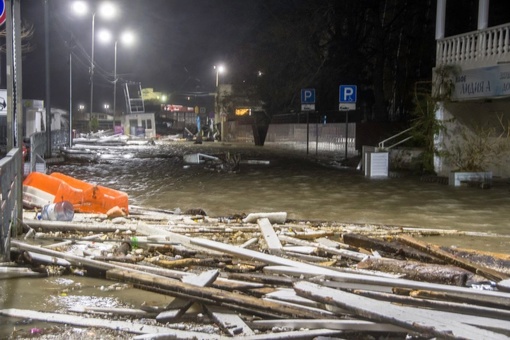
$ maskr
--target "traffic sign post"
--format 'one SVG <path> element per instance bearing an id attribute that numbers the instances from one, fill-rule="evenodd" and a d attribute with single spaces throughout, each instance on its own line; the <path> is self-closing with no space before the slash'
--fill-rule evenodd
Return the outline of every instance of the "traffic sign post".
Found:
<path id="1" fill-rule="evenodd" d="M 307 115 L 307 155 L 309 152 L 309 111 L 315 111 L 315 89 L 301 89 L 301 111 L 306 111 Z"/>
<path id="2" fill-rule="evenodd" d="M 356 110 L 357 92 L 357 85 L 339 85 L 339 111 L 345 111 L 346 120 L 345 121 L 346 126 L 345 127 L 345 150 L 344 159 L 347 159 L 348 139 L 348 116 L 349 110 Z"/>

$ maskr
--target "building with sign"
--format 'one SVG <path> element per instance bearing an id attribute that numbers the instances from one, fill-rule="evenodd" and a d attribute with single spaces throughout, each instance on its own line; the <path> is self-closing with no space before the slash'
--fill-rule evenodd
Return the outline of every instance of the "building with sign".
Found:
<path id="1" fill-rule="evenodd" d="M 448 93 L 445 99 L 437 104 L 436 116 L 447 129 L 435 137 L 436 147 L 443 152 L 441 157 L 436 156 L 434 164 L 436 172 L 440 175 L 448 175 L 452 171 L 470 168 L 491 172 L 495 176 L 510 177 L 510 149 L 509 145 L 510 127 L 510 23 L 492 27 L 489 26 L 489 0 L 478 0 L 478 30 L 445 38 L 445 22 L 457 13 L 447 13 L 446 0 L 437 0 L 437 11 L 436 32 L 437 52 L 433 83 L 433 92 L 440 97 Z M 472 146 L 477 143 L 486 147 L 477 151 Z"/>

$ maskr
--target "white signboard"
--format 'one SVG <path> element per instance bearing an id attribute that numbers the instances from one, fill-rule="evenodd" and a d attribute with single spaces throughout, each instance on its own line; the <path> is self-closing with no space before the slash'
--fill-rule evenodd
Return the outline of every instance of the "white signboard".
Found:
<path id="1" fill-rule="evenodd" d="M 345 111 L 356 110 L 356 103 L 340 103 L 339 106 L 339 111 Z"/>
<path id="2" fill-rule="evenodd" d="M 315 104 L 301 104 L 301 111 L 314 111 L 315 109 Z"/>

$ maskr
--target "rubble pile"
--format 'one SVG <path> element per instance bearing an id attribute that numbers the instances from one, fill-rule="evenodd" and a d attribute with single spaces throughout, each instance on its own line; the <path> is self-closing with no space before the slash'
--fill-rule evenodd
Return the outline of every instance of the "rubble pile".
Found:
<path id="1" fill-rule="evenodd" d="M 127 285 L 173 297 L 172 303 L 162 306 L 143 305 L 136 308 L 71 308 L 65 313 L 51 313 L 32 310 L 0 309 L 0 315 L 98 329 L 120 330 L 134 339 L 217 339 L 235 337 L 250 339 L 313 339 L 317 338 L 370 339 L 444 338 L 451 339 L 506 339 L 510 337 L 510 255 L 440 247 L 424 242 L 428 234 L 463 232 L 353 224 L 289 221 L 285 212 L 248 214 L 213 219 L 204 213 L 194 214 L 130 207 L 130 216 L 113 218 L 94 214 L 75 214 L 73 221 L 66 222 L 37 220 L 30 212 L 25 212 L 26 235 L 11 241 L 13 264 L 1 267 L 4 278 L 40 275 L 97 275 L 112 280 L 112 290 Z M 493 237 L 479 233 L 478 237 Z"/>

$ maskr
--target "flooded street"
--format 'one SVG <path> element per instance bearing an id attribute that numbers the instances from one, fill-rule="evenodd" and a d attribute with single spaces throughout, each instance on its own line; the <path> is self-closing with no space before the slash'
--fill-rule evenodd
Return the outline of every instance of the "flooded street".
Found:
<path id="1" fill-rule="evenodd" d="M 376 224 L 482 232 L 510 235 L 510 185 L 505 181 L 496 182 L 491 189 L 485 190 L 475 187 L 451 187 L 444 184 L 425 182 L 416 177 L 391 178 L 382 180 L 366 178 L 361 172 L 351 169 L 342 169 L 322 165 L 312 160 L 294 156 L 281 150 L 272 150 L 262 147 L 208 143 L 197 145 L 190 142 L 177 142 L 155 147 L 151 155 L 133 157 L 137 149 L 125 149 L 121 152 L 103 153 L 96 162 L 52 165 L 49 172 L 58 171 L 79 179 L 125 191 L 129 194 L 130 204 L 170 210 L 200 208 L 210 216 L 218 217 L 245 213 L 286 211 L 290 219 L 307 220 L 334 221 L 349 223 Z M 203 164 L 184 165 L 182 155 L 196 152 L 220 156 L 226 152 L 241 154 L 241 161 L 256 160 L 269 161 L 269 164 L 241 164 L 240 173 L 231 174 L 205 169 Z M 476 248 L 505 251 L 509 245 L 510 239 L 484 238 L 480 244 L 465 237 L 462 241 Z M 446 245 L 456 244 L 441 237 L 437 241 Z"/>
<path id="2" fill-rule="evenodd" d="M 91 162 L 76 161 L 49 166 L 49 172 L 59 172 L 87 181 L 127 192 L 131 205 L 170 210 L 202 209 L 211 217 L 224 217 L 245 213 L 286 211 L 289 219 L 312 221 L 336 221 L 342 223 L 372 224 L 493 233 L 501 235 L 497 237 L 461 236 L 447 236 L 427 237 L 424 241 L 436 244 L 507 253 L 510 245 L 509 199 L 510 187 L 506 181 L 496 181 L 491 189 L 485 190 L 473 187 L 456 188 L 433 182 L 426 182 L 412 176 L 376 180 L 367 178 L 360 172 L 352 169 L 333 167 L 331 160 L 324 159 L 319 162 L 286 152 L 259 147 L 208 143 L 197 145 L 187 142 L 174 142 L 166 145 L 114 148 L 93 151 L 95 160 Z M 97 307 L 138 308 L 142 305 L 165 306 L 171 301 L 171 297 L 119 285 L 112 281 L 71 275 L 61 277 L 31 278 L 0 280 L 0 307 L 59 312 L 71 308 L 92 306 Z M 241 155 L 240 173 L 227 173 L 208 168 L 207 164 L 184 164 L 183 154 L 202 153 L 222 157 L 227 153 Z M 0 317 L 0 339 L 9 338 L 15 328 L 27 334 L 40 328 L 48 329 L 52 324 Z M 84 329 L 83 338 L 93 338 L 95 334 L 90 334 Z"/>

